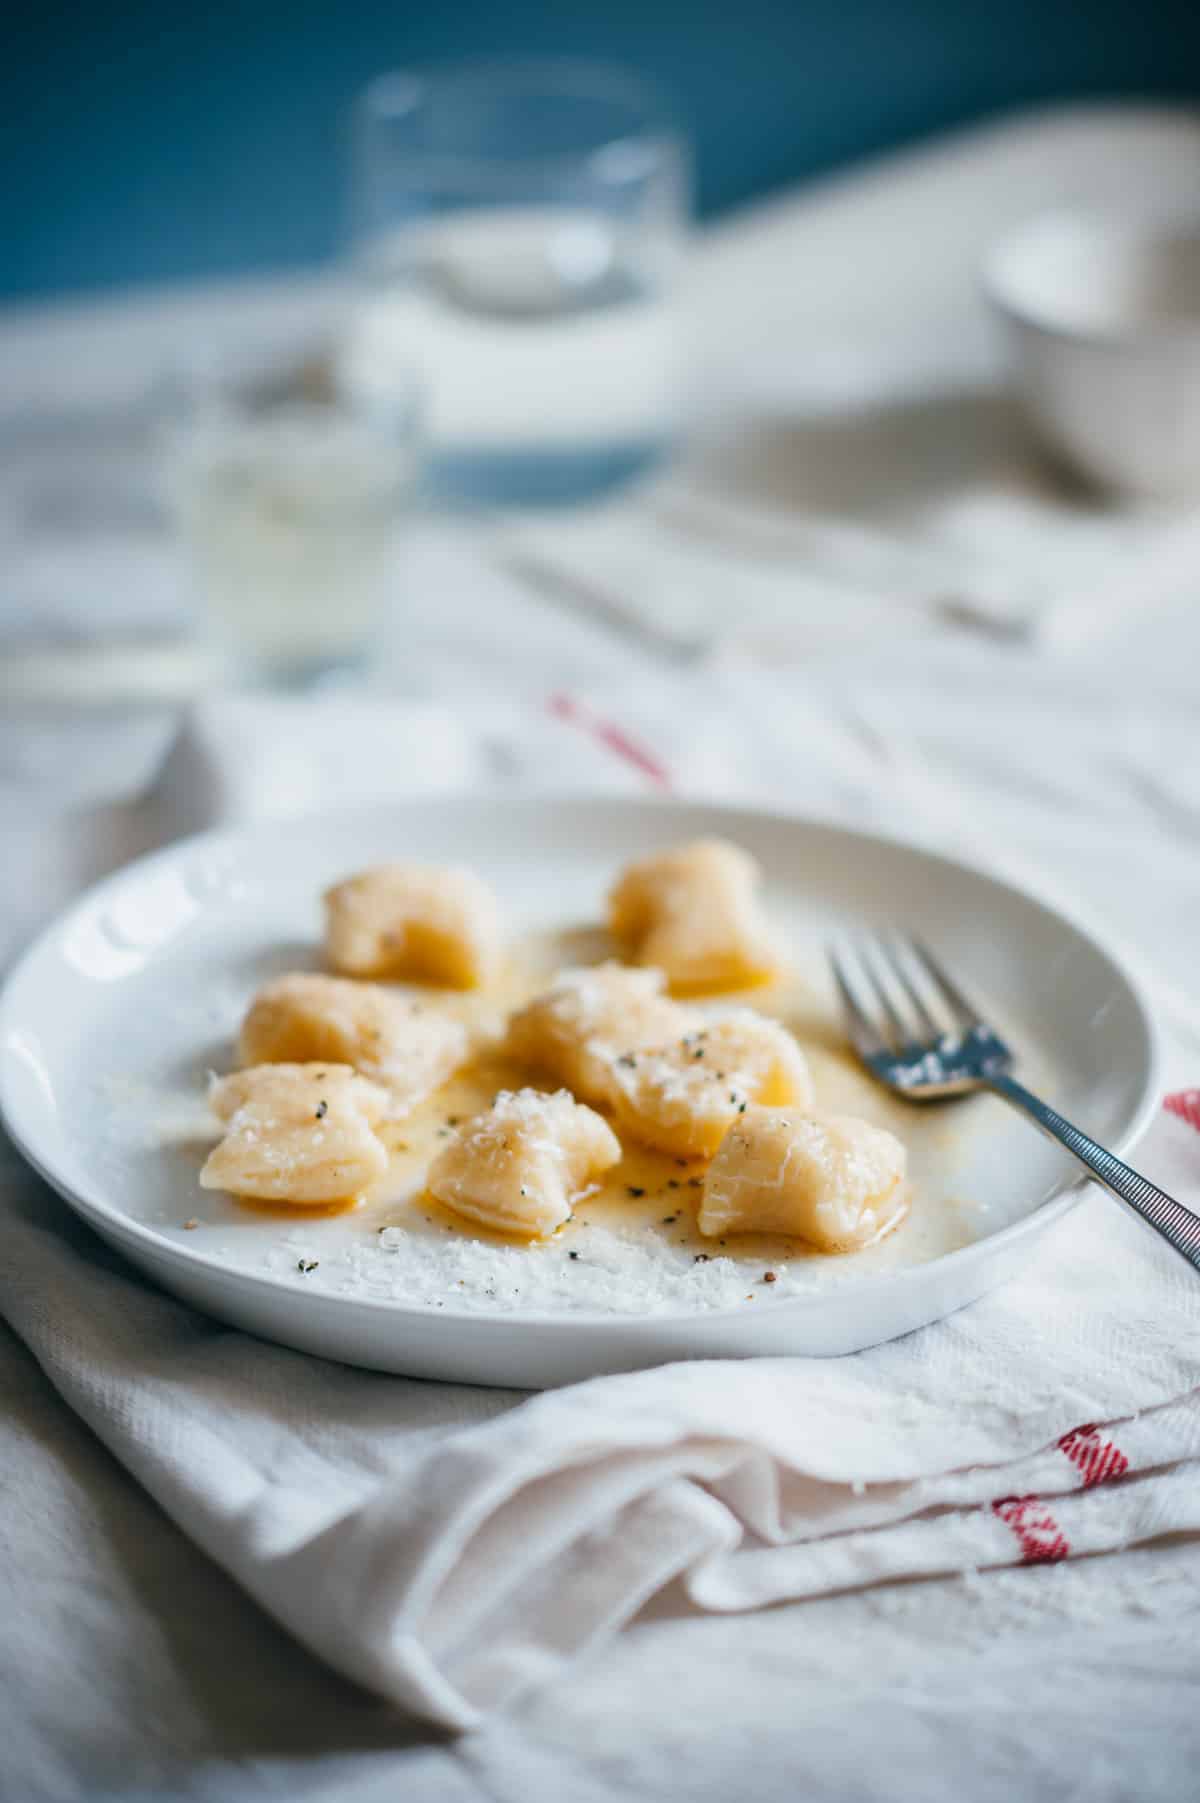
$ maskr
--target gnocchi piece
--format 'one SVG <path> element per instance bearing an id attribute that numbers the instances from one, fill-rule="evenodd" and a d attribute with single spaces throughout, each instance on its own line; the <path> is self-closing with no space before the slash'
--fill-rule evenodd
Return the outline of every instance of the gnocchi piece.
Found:
<path id="1" fill-rule="evenodd" d="M 668 1043 L 625 1054 L 615 1062 L 613 1104 L 617 1129 L 656 1149 L 686 1157 L 712 1157 L 727 1130 L 753 1102 L 809 1107 L 813 1099 L 812 1081 L 804 1054 L 785 1027 L 746 1008 L 707 1023 L 702 1022 Z"/>
<path id="2" fill-rule="evenodd" d="M 392 1115 L 402 1115 L 443 1084 L 467 1058 L 470 1038 L 463 1024 L 377 986 L 313 973 L 296 973 L 275 979 L 258 992 L 242 1024 L 238 1046 L 239 1064 L 256 1065 L 327 1060 L 349 1065 L 390 1091 Z"/>
<path id="3" fill-rule="evenodd" d="M 361 873 L 330 888 L 324 895 L 327 956 L 335 970 L 349 975 L 409 978 L 462 989 L 478 988 L 490 979 L 500 958 L 499 908 L 492 892 L 478 875 L 466 869 L 390 863 Z"/>
<path id="4" fill-rule="evenodd" d="M 517 1092 L 500 1092 L 491 1108 L 464 1124 L 430 1167 L 426 1184 L 433 1196 L 457 1212 L 489 1227 L 531 1238 L 550 1233 L 570 1216 L 572 1201 L 597 1175 L 619 1161 L 622 1148 L 602 1117 L 563 1090 L 548 1095 L 527 1087 Z"/>
<path id="5" fill-rule="evenodd" d="M 840 1116 L 819 1119 L 791 1108 L 751 1108 L 729 1129 L 707 1173 L 699 1214 L 699 1231 L 710 1237 L 748 1232 L 778 1233 L 799 1236 L 824 1251 L 852 1250 L 869 1244 L 897 1225 L 907 1211 L 906 1150 L 890 1132 L 856 1118 Z"/>
<path id="6" fill-rule="evenodd" d="M 226 1124 L 225 1136 L 210 1154 L 200 1173 L 200 1186 L 249 1198 L 308 1205 L 342 1201 L 356 1197 L 387 1170 L 388 1153 L 375 1131 L 390 1101 L 385 1091 L 344 1064 L 318 1063 L 272 1063 L 239 1071 L 212 1084 L 209 1100 L 214 1113 Z"/>
<path id="7" fill-rule="evenodd" d="M 637 862 L 627 867 L 610 893 L 608 905 L 610 930 L 632 962 L 662 968 L 673 993 L 688 994 L 750 987 L 770 979 L 779 963 L 755 893 L 760 875 L 756 862 L 741 848 L 721 840 L 699 840 Z"/>
<path id="8" fill-rule="evenodd" d="M 692 1022 L 692 1013 L 663 995 L 664 978 L 658 970 L 633 970 L 612 962 L 593 967 L 560 971 L 551 988 L 509 1018 L 506 1049 L 516 1060 L 560 1082 L 585 1101 L 607 1107 L 613 1103 L 616 1062 L 626 1053 L 683 1034 Z"/>

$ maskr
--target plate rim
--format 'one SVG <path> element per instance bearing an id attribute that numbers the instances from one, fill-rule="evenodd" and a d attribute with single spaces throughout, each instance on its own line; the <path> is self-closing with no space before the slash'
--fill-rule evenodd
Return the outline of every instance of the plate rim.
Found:
<path id="1" fill-rule="evenodd" d="M 1139 1142 L 1157 1112 L 1163 1065 L 1162 1033 L 1149 999 L 1149 985 L 1138 958 L 1092 917 L 1087 907 L 1021 875 L 1021 879 L 908 833 L 854 825 L 817 812 L 697 796 L 607 794 L 563 788 L 522 795 L 479 795 L 466 792 L 375 800 L 287 816 L 227 823 L 178 838 L 128 861 L 89 886 L 60 909 L 24 949 L 0 986 L 0 1120 L 24 1160 L 100 1236 L 144 1246 L 157 1258 L 190 1270 L 200 1269 L 246 1293 L 291 1294 L 291 1287 L 275 1273 L 241 1270 L 125 1214 L 100 1195 L 87 1194 L 56 1174 L 21 1130 L 11 1094 L 13 1015 L 21 986 L 77 921 L 130 881 L 185 856 L 232 847 L 249 831 L 280 831 L 303 835 L 396 813 L 433 813 L 465 804 L 534 814 L 551 806 L 583 811 L 618 810 L 648 815 L 688 813 L 752 821 L 761 827 L 816 829 L 857 843 L 902 852 L 982 881 L 1068 925 L 1111 965 L 1132 999 L 1146 1047 L 1145 1067 L 1129 1121 L 1108 1149 L 1121 1158 Z M 658 1310 L 643 1315 L 597 1310 L 526 1310 L 503 1313 L 318 1290 L 311 1291 L 309 1301 L 392 1319 L 407 1317 L 470 1326 L 629 1330 L 632 1326 L 722 1322 L 741 1317 L 742 1307 Z M 1095 1179 L 1083 1171 L 1060 1191 L 998 1231 L 916 1265 L 866 1275 L 852 1284 L 854 1297 L 877 1297 L 910 1287 L 918 1275 L 964 1270 L 1049 1229 L 1076 1207 Z M 841 1290 L 767 1298 L 773 1314 L 809 1310 L 846 1294 Z"/>

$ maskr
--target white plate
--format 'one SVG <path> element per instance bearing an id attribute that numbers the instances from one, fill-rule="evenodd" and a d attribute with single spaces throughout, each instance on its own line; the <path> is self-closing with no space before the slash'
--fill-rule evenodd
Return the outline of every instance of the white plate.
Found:
<path id="1" fill-rule="evenodd" d="M 146 1101 L 183 1088 L 198 1095 L 205 1066 L 227 1062 L 229 1034 L 255 982 L 313 952 L 321 887 L 349 871 L 394 855 L 469 862 L 493 882 L 520 928 L 594 921 L 611 874 L 627 858 L 703 832 L 731 837 L 756 854 L 768 875 L 767 902 L 801 969 L 824 985 L 821 948 L 834 929 L 887 921 L 916 923 L 966 983 L 998 1006 L 1028 1073 L 1062 1109 L 1118 1152 L 1145 1126 L 1155 1098 L 1155 1037 L 1135 982 L 1093 934 L 1051 907 L 973 868 L 899 842 L 778 815 L 670 802 L 466 800 L 419 802 L 206 835 L 142 860 L 95 888 L 42 936 L 12 975 L 0 1005 L 0 1109 L 24 1154 L 93 1228 L 156 1279 L 198 1307 L 262 1336 L 347 1362 L 434 1378 L 533 1387 L 690 1356 L 845 1353 L 917 1328 L 967 1303 L 1012 1274 L 1080 1193 L 1074 1163 L 990 1097 L 966 1103 L 973 1131 L 946 1139 L 940 1192 L 977 1205 L 978 1240 L 913 1267 L 884 1271 L 839 1260 L 839 1282 L 801 1295 L 755 1293 L 753 1304 L 647 1313 L 484 1311 L 346 1293 L 296 1269 L 295 1257 L 263 1261 L 262 1240 L 285 1229 L 220 1200 L 217 1217 Z M 912 1109 L 913 1133 L 928 1132 L 931 1112 Z M 190 1215 L 201 1217 L 201 1231 L 182 1231 Z"/>

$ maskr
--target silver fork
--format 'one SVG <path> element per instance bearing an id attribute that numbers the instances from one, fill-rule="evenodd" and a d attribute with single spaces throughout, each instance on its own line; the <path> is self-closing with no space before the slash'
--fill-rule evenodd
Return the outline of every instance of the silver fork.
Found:
<path id="1" fill-rule="evenodd" d="M 936 1101 L 982 1089 L 993 1092 L 1026 1115 L 1045 1134 L 1065 1147 L 1094 1177 L 1149 1224 L 1195 1268 L 1200 1270 L 1200 1217 L 1129 1167 L 1013 1079 L 1014 1054 L 925 946 L 917 939 L 877 935 L 858 941 L 854 960 L 832 947 L 828 955 L 844 1013 L 848 1035 L 860 1059 L 882 1084 L 913 1103 Z"/>

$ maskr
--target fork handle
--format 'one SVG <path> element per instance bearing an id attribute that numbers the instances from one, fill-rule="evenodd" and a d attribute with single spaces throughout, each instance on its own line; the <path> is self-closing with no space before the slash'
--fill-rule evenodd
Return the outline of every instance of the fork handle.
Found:
<path id="1" fill-rule="evenodd" d="M 1150 1225 L 1195 1268 L 1200 1271 L 1200 1217 L 1117 1158 L 1009 1076 L 998 1073 L 985 1078 L 987 1087 L 1031 1118 L 1046 1135 L 1065 1146 L 1094 1177 Z"/>

